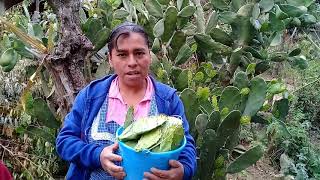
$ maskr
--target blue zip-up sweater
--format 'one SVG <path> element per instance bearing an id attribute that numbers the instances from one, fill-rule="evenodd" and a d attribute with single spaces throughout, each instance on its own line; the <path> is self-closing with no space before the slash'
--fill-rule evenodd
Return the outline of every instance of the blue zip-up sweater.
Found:
<path id="1" fill-rule="evenodd" d="M 103 103 L 109 90 L 112 81 L 117 75 L 110 75 L 92 82 L 78 93 L 73 105 L 72 109 L 65 118 L 63 126 L 56 139 L 56 149 L 61 158 L 71 163 L 67 174 L 66 179 L 73 179 L 77 180 L 84 179 L 88 179 L 92 169 L 101 168 L 100 155 L 104 147 L 97 144 L 88 143 L 88 130 L 92 124 L 94 118 L 97 114 Z M 154 86 L 156 102 L 159 113 L 170 115 L 177 115 L 182 117 L 187 143 L 185 148 L 179 156 L 179 161 L 184 165 L 184 180 L 189 180 L 195 174 L 196 166 L 196 153 L 194 140 L 189 133 L 189 126 L 185 116 L 183 104 L 177 94 L 175 89 L 156 81 L 151 77 Z"/>

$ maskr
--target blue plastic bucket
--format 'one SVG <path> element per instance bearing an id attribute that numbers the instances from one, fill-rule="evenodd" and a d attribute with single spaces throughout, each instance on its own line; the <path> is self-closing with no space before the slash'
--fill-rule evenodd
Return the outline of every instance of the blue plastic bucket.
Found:
<path id="1" fill-rule="evenodd" d="M 182 145 L 177 149 L 171 151 L 155 153 L 156 152 L 145 151 L 137 152 L 132 148 L 124 143 L 120 141 L 119 142 L 119 146 L 120 154 L 122 157 L 122 165 L 126 174 L 125 180 L 142 180 L 144 176 L 143 177 L 144 172 L 149 172 L 152 167 L 163 170 L 167 170 L 170 168 L 169 164 L 169 160 L 177 160 L 181 152 L 184 148 L 186 144 L 186 140 L 185 135 L 182 142 Z M 117 129 L 116 135 L 117 137 L 122 134 L 123 128 L 123 127 L 121 127 Z"/>

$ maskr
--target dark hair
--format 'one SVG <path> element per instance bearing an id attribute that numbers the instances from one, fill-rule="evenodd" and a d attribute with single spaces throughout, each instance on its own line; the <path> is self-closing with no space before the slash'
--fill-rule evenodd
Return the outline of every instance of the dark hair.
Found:
<path id="1" fill-rule="evenodd" d="M 148 36 L 144 29 L 141 26 L 134 23 L 129 22 L 125 22 L 121 24 L 113 29 L 110 34 L 107 43 L 108 41 L 108 51 L 110 54 L 113 48 L 114 48 L 118 49 L 117 44 L 117 40 L 118 40 L 120 36 L 124 35 L 125 36 L 130 36 L 130 32 L 138 33 L 142 35 L 143 36 L 148 47 L 149 47 L 149 43 L 150 44 Z"/>

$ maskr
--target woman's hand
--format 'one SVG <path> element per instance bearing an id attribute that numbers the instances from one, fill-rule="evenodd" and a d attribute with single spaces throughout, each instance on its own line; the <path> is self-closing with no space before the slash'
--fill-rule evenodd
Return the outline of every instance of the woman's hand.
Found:
<path id="1" fill-rule="evenodd" d="M 160 170 L 155 168 L 151 168 L 151 173 L 149 172 L 145 172 L 144 175 L 145 179 L 152 180 L 181 180 L 183 179 L 184 171 L 183 165 L 178 161 L 174 160 L 170 160 L 169 163 L 170 167 L 171 166 L 170 170 L 164 171 L 166 170 Z"/>
<path id="2" fill-rule="evenodd" d="M 109 174 L 118 179 L 123 179 L 125 176 L 125 174 L 123 170 L 123 167 L 115 165 L 114 162 L 115 161 L 122 161 L 122 157 L 116 154 L 114 154 L 114 151 L 118 149 L 118 144 L 117 142 L 112 145 L 105 147 L 102 151 L 100 155 L 100 160 L 102 168 L 109 173 Z"/>

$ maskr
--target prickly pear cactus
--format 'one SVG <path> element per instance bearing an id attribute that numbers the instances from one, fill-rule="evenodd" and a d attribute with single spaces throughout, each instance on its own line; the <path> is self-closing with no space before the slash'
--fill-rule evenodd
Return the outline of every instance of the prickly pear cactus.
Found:
<path id="1" fill-rule="evenodd" d="M 154 77 L 158 80 L 175 88 L 183 103 L 186 116 L 189 123 L 190 131 L 197 144 L 199 161 L 198 174 L 194 179 L 223 179 L 227 173 L 233 173 L 241 170 L 251 165 L 261 157 L 263 148 L 256 147 L 246 153 L 238 160 L 230 163 L 228 156 L 238 142 L 238 135 L 242 125 L 250 123 L 254 119 L 263 117 L 256 115 L 271 108 L 278 118 L 285 118 L 288 101 L 284 100 L 274 104 L 282 108 L 281 111 L 267 102 L 275 95 L 287 92 L 285 88 L 279 83 L 267 82 L 259 76 L 270 68 L 274 63 L 287 62 L 293 67 L 303 69 L 307 67 L 307 59 L 299 49 L 289 50 L 279 50 L 278 46 L 282 43 L 282 37 L 288 28 L 301 26 L 306 27 L 316 23 L 316 18 L 308 11 L 308 7 L 315 2 L 294 1 L 290 4 L 285 4 L 281 1 L 266 0 L 250 1 L 235 1 L 213 0 L 204 5 L 198 0 L 142 0 L 100 1 L 85 5 L 80 13 L 82 30 L 95 46 L 95 57 L 99 57 L 107 36 L 112 28 L 124 21 L 133 21 L 144 27 L 150 38 L 152 63 L 150 68 Z M 3 71 L 11 71 L 20 57 L 33 58 L 36 51 L 23 43 L 19 43 L 13 34 L 5 34 L 0 40 L 1 46 L 0 51 L 3 56 L 0 60 L 0 65 Z M 47 48 L 54 47 L 55 34 L 42 32 L 29 34 L 33 38 L 44 40 L 48 40 Z M 154 146 L 155 138 L 159 132 L 155 130 L 145 137 L 152 144 L 145 144 L 146 140 L 139 142 L 129 142 L 139 150 L 143 146 Z"/>

